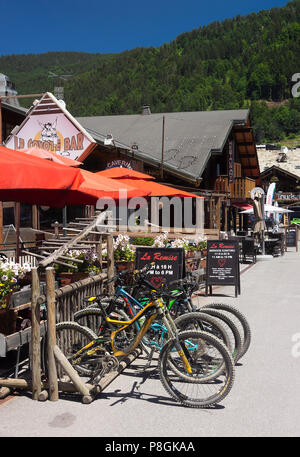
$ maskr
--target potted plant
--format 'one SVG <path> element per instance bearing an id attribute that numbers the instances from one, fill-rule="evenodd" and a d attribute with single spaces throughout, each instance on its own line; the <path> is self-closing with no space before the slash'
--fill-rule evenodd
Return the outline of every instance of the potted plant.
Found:
<path id="1" fill-rule="evenodd" d="M 196 249 L 201 252 L 201 266 L 202 268 L 206 268 L 206 264 L 207 246 L 207 237 L 206 237 L 203 235 L 199 235 L 197 239 L 195 241 Z"/>
<path id="2" fill-rule="evenodd" d="M 188 243 L 190 241 L 184 238 L 179 238 L 170 242 L 170 246 L 168 247 L 175 248 L 183 248 L 185 251 L 186 257 L 192 257 L 194 253 L 194 247 Z"/>
<path id="3" fill-rule="evenodd" d="M 20 289 L 20 281 L 31 268 L 29 264 L 25 264 L 21 267 L 19 264 L 12 262 L 8 261 L 0 262 L 0 333 L 7 335 L 16 332 L 16 323 L 17 315 L 14 311 L 9 309 L 9 305 L 11 296 L 14 292 Z"/>
<path id="4" fill-rule="evenodd" d="M 26 273 L 31 271 L 31 268 L 29 264 L 24 264 L 21 268 L 20 264 L 9 261 L 0 262 L 0 309 L 4 309 L 8 307 L 9 300 L 13 292 L 20 289 L 20 282 L 22 278 L 24 278 Z"/>
<path id="5" fill-rule="evenodd" d="M 70 265 L 69 269 L 66 265 L 61 265 L 57 264 L 55 268 L 57 275 L 60 281 L 60 285 L 63 286 L 80 280 L 86 278 L 91 275 L 98 274 L 100 271 L 100 267 L 97 255 L 94 249 L 86 249 L 82 250 L 70 250 L 66 252 L 66 256 L 70 257 L 77 260 L 81 260 L 81 262 L 73 262 L 69 260 L 63 262 Z"/>
<path id="6" fill-rule="evenodd" d="M 114 258 L 117 271 L 122 271 L 128 269 L 133 269 L 134 263 L 134 251 L 130 244 L 128 235 L 119 234 L 117 238 L 114 241 Z"/>
<path id="7" fill-rule="evenodd" d="M 206 257 L 207 249 L 207 237 L 206 237 L 203 235 L 199 235 L 199 236 L 196 240 L 196 244 L 197 250 L 201 251 L 202 255 L 205 257 Z"/>
<path id="8" fill-rule="evenodd" d="M 163 232 L 163 234 L 157 236 L 154 240 L 152 247 L 167 247 L 169 243 L 167 232 Z"/>

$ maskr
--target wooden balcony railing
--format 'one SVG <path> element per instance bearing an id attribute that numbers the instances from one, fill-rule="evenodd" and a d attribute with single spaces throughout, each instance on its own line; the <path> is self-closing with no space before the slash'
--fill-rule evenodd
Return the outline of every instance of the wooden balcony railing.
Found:
<path id="1" fill-rule="evenodd" d="M 250 193 L 252 189 L 256 187 L 256 180 L 246 177 L 238 177 L 234 178 L 234 182 L 230 183 L 228 181 L 228 176 L 221 175 L 216 179 L 214 189 L 215 191 L 220 192 L 229 193 L 229 198 L 250 198 Z"/>

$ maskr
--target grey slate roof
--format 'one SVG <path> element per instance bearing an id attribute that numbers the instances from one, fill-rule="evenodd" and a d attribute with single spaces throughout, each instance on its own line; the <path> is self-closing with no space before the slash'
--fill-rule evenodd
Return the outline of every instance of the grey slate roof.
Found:
<path id="1" fill-rule="evenodd" d="M 27 108 L 24 108 L 20 106 L 16 106 L 10 103 L 9 103 L 2 101 L 2 107 L 5 108 L 10 111 L 13 111 L 19 114 L 24 115 L 24 119 L 27 114 L 28 110 Z"/>
<path id="2" fill-rule="evenodd" d="M 84 117 L 75 118 L 93 137 L 97 141 L 102 142 L 107 134 L 112 134 L 117 146 L 124 147 L 130 149 L 133 143 L 138 144 L 138 151 L 134 151 L 135 155 L 157 164 L 161 163 L 163 115 L 165 118 L 164 155 L 165 168 L 178 172 L 194 180 L 201 177 L 207 162 L 212 152 L 221 152 L 234 124 L 244 124 L 247 120 L 250 110 L 221 110 L 219 111 L 191 112 L 180 112 L 149 114 Z"/>

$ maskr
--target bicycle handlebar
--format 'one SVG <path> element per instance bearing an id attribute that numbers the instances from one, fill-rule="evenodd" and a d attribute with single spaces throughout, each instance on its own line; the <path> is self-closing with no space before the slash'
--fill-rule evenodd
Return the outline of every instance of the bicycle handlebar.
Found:
<path id="1" fill-rule="evenodd" d="M 150 262 L 152 263 L 146 265 L 142 268 L 139 270 L 135 270 L 133 271 L 128 269 L 121 272 L 109 279 L 107 282 L 108 283 L 114 282 L 118 280 L 122 280 L 123 276 L 124 276 L 127 274 L 131 274 L 135 275 L 139 274 L 142 275 L 148 271 L 155 263 L 154 262 Z"/>

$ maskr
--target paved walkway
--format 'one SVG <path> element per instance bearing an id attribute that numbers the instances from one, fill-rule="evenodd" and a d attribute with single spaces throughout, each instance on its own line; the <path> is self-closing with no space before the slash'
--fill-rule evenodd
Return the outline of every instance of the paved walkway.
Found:
<path id="1" fill-rule="evenodd" d="M 142 370 L 144 359 L 138 359 L 120 376 L 89 406 L 65 397 L 56 402 L 36 402 L 24 395 L 11 399 L 0 406 L 0 436 L 27 437 L 119 437 L 166 437 L 267 436 L 281 436 L 288 437 L 299 436 L 300 430 L 300 270 L 300 254 L 291 249 L 284 256 L 267 261 L 260 261 L 241 275 L 241 295 L 235 298 L 233 286 L 216 289 L 214 297 L 201 297 L 201 303 L 222 301 L 238 307 L 248 319 L 252 329 L 252 342 L 249 350 L 236 368 L 236 380 L 231 392 L 217 408 L 203 410 L 184 408 L 171 401 L 157 377 L 154 363 L 145 374 Z"/>

